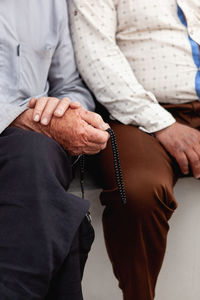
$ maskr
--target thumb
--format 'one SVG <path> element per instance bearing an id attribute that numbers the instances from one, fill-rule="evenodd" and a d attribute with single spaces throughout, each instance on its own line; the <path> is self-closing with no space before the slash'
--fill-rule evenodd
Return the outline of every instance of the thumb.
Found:
<path id="1" fill-rule="evenodd" d="M 109 128 L 109 125 L 103 121 L 102 117 L 99 114 L 85 110 L 84 109 L 80 111 L 80 115 L 83 120 L 94 127 L 95 128 L 103 130 L 105 130 Z"/>

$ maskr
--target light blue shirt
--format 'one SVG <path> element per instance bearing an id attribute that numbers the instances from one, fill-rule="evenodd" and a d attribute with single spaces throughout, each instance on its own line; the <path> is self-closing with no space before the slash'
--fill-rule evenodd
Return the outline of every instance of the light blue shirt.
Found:
<path id="1" fill-rule="evenodd" d="M 90 110 L 94 110 L 94 103 L 92 97 L 82 82 L 77 71 L 74 56 L 68 24 L 68 19 L 67 4 L 66 0 L 1 0 L 0 3 L 0 133 L 18 116 L 27 109 L 27 104 L 31 97 L 52 96 L 60 99 L 67 97 L 74 101 L 78 101 L 86 108 Z"/>

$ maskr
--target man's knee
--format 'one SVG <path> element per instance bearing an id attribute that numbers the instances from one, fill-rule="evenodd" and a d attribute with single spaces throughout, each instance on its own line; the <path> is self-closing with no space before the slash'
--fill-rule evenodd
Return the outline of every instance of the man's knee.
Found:
<path id="1" fill-rule="evenodd" d="M 71 166 L 69 158 L 67 154 L 61 146 L 57 142 L 50 138 L 42 134 L 36 132 L 30 131 L 26 131 L 21 129 L 15 128 L 10 128 L 7 135 L 9 151 L 8 155 L 12 161 L 12 169 L 17 171 L 16 172 L 12 172 L 13 178 L 21 169 L 20 173 L 24 175 L 22 176 L 33 183 L 38 180 L 38 175 L 42 181 L 47 180 L 53 180 L 53 176 L 57 178 L 65 188 L 68 188 L 72 176 L 71 171 Z"/>
<path id="2" fill-rule="evenodd" d="M 33 131 L 25 130 L 17 128 L 11 128 L 15 130 L 11 133 L 12 141 L 10 138 L 9 143 L 13 147 L 9 149 L 12 150 L 20 157 L 30 158 L 30 161 L 34 161 L 35 162 L 40 161 L 40 164 L 42 161 L 49 160 L 49 163 L 51 158 L 51 154 L 54 154 L 57 150 L 57 152 L 61 152 L 62 150 L 61 146 L 51 138 L 50 138 L 43 134 L 38 133 Z"/>
<path id="3" fill-rule="evenodd" d="M 172 213 L 176 207 L 176 203 L 173 192 L 172 185 L 164 180 L 160 177 L 156 175 L 148 176 L 145 173 L 140 176 L 138 175 L 136 181 L 130 180 L 126 184 L 126 188 L 127 202 L 130 214 L 136 218 L 145 218 L 160 211 L 164 212 L 168 215 Z"/>

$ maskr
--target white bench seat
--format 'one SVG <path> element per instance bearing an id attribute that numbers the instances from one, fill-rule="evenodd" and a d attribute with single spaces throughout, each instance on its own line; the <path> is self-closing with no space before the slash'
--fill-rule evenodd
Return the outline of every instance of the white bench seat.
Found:
<path id="1" fill-rule="evenodd" d="M 168 241 L 165 259 L 159 278 L 156 291 L 156 300 L 200 300 L 200 181 L 190 178 L 180 179 L 175 187 L 175 193 L 179 206 L 170 221 L 170 231 L 168 237 Z M 89 300 L 122 300 L 122 295 L 112 272 L 112 269 L 105 248 L 102 229 L 101 218 L 103 209 L 99 202 L 99 194 L 101 190 L 96 184 L 94 184 L 92 179 L 87 177 L 85 182 L 86 196 L 91 202 L 91 212 L 96 233 L 95 241 L 87 263 L 83 283 L 84 299 Z M 71 188 L 73 192 L 80 195 L 80 188 L 79 181 L 76 179 Z"/>

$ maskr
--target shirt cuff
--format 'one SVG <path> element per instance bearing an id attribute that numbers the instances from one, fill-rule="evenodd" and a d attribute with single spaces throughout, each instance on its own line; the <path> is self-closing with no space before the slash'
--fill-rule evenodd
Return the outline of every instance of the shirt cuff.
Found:
<path id="1" fill-rule="evenodd" d="M 142 130 L 149 133 L 153 133 L 168 127 L 177 121 L 175 119 L 167 110 L 157 103 L 151 103 L 150 105 L 144 106 L 139 108 L 137 112 L 132 110 L 126 111 L 126 113 L 120 114 L 118 112 L 114 112 L 112 115 L 115 119 L 119 120 L 121 123 L 126 124 L 133 125 L 137 126 Z"/>
<path id="2" fill-rule="evenodd" d="M 0 135 L 13 121 L 27 109 L 28 109 L 27 104 L 26 102 L 25 104 L 24 104 L 20 106 L 13 105 L 9 104 L 0 104 Z"/>
<path id="3" fill-rule="evenodd" d="M 141 123 L 140 129 L 145 130 L 149 133 L 153 133 L 161 130 L 170 126 L 176 122 L 175 118 L 173 117 L 171 113 L 170 113 L 164 108 L 160 105 L 155 103 L 156 104 L 151 104 L 151 106 L 146 108 L 143 113 L 143 123 Z M 145 116 L 149 116 L 145 118 Z"/>

